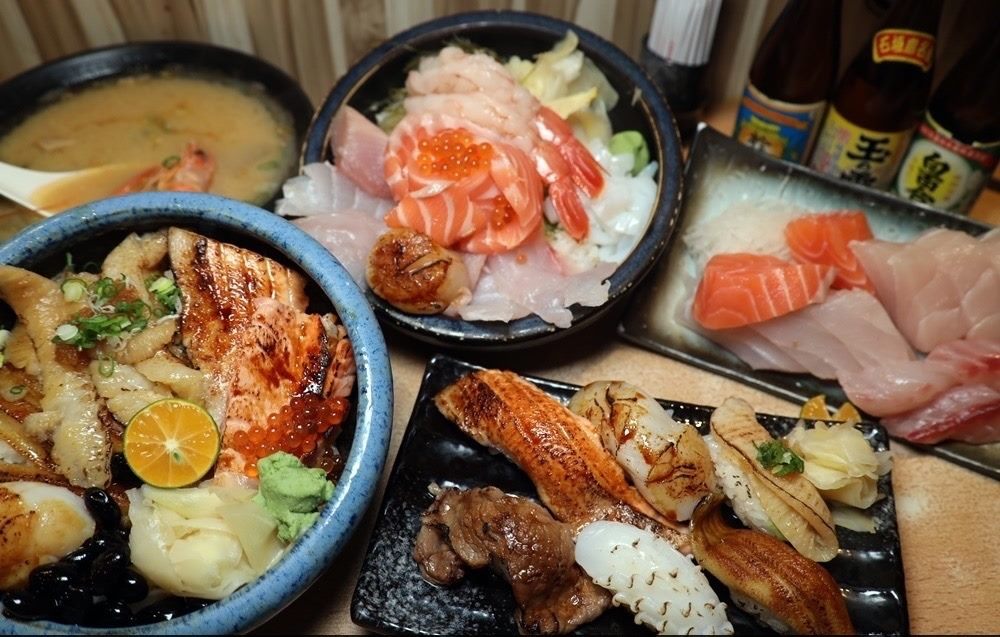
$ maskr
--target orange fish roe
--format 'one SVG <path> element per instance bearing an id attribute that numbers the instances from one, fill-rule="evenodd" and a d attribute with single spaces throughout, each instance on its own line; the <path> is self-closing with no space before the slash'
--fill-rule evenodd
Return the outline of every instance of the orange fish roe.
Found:
<path id="1" fill-rule="evenodd" d="M 430 177 L 448 178 L 456 181 L 477 172 L 488 168 L 493 155 L 493 146 L 485 142 L 474 144 L 472 134 L 463 129 L 446 129 L 431 137 L 418 142 L 417 164 L 421 172 Z"/>
<path id="2" fill-rule="evenodd" d="M 283 451 L 301 458 L 308 456 L 316 449 L 320 440 L 329 430 L 342 422 L 348 409 L 348 401 L 343 398 L 324 399 L 313 394 L 294 397 L 289 404 L 282 407 L 279 412 L 270 414 L 265 425 L 255 425 L 248 430 L 235 432 L 231 442 L 231 447 L 246 459 L 245 474 L 253 478 L 257 477 L 257 461 L 278 451 Z"/>
<path id="3" fill-rule="evenodd" d="M 493 208 L 490 220 L 491 225 L 497 229 L 503 228 L 508 223 L 515 218 L 515 211 L 507 199 L 502 194 L 494 197 L 493 202 Z"/>

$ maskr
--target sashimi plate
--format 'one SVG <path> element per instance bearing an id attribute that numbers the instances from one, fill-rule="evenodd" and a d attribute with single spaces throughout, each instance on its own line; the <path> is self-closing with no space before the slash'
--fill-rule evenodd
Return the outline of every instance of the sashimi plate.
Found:
<path id="1" fill-rule="evenodd" d="M 438 587 L 423 580 L 412 553 L 422 513 L 434 499 L 427 489 L 430 483 L 468 488 L 493 485 L 507 492 L 538 498 L 529 477 L 510 461 L 473 441 L 440 414 L 432 398 L 448 385 L 480 367 L 439 355 L 428 363 L 409 423 L 388 480 L 379 516 L 368 547 L 351 604 L 351 620 L 365 628 L 388 634 L 518 634 L 514 618 L 515 605 L 509 585 L 488 569 L 472 571 L 454 587 Z M 890 473 L 880 479 L 878 489 L 886 496 L 873 505 L 876 533 L 860 533 L 836 527 L 842 552 L 826 566 L 842 589 L 849 613 L 859 634 L 908 634 L 909 628 L 903 568 Z M 645 627 L 636 625 L 630 612 L 614 607 L 593 622 L 580 627 L 575 634 L 653 634 Z M 669 401 L 659 401 L 678 421 L 692 424 L 705 434 L 712 407 Z M 724 586 L 710 578 L 712 585 L 727 604 L 727 612 L 737 634 L 774 634 L 732 605 Z M 526 377 L 544 391 L 565 403 L 578 388 L 569 384 Z M 774 435 L 784 435 L 798 422 L 793 418 L 761 415 L 758 420 Z M 862 422 L 861 429 L 876 450 L 888 449 L 888 439 L 882 427 Z"/>
<path id="2" fill-rule="evenodd" d="M 623 337 L 637 345 L 752 386 L 790 401 L 802 402 L 818 394 L 826 394 L 830 403 L 839 404 L 847 400 L 837 381 L 819 379 L 811 375 L 755 370 L 725 349 L 676 320 L 692 292 L 696 273 L 694 260 L 682 239 L 691 228 L 703 227 L 736 203 L 776 201 L 816 211 L 850 208 L 865 210 L 875 238 L 904 242 L 933 227 L 945 227 L 977 236 L 990 230 L 993 226 L 904 201 L 891 195 L 831 178 L 806 168 L 764 156 L 705 125 L 698 130 L 685 171 L 685 194 L 677 229 L 665 254 L 644 287 L 633 298 L 618 331 Z M 979 445 L 951 442 L 917 447 L 1000 481 L 1000 443 Z"/>

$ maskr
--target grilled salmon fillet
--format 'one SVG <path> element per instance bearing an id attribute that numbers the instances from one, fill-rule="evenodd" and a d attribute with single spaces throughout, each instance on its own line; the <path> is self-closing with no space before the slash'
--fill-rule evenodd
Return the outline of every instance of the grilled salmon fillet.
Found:
<path id="1" fill-rule="evenodd" d="M 182 295 L 181 338 L 191 360 L 198 368 L 210 373 L 218 372 L 235 344 L 235 336 L 248 326 L 253 309 L 252 304 L 256 298 L 263 297 L 275 299 L 298 310 L 305 310 L 308 303 L 304 278 L 279 263 L 250 251 L 177 228 L 170 228 L 168 235 L 168 252 L 175 279 Z"/>
<path id="2" fill-rule="evenodd" d="M 687 549 L 687 538 L 655 511 L 627 481 L 623 470 L 602 445 L 598 435 L 589 421 L 573 413 L 550 396 L 511 371 L 481 370 L 467 375 L 443 390 L 434 399 L 442 414 L 479 443 L 500 450 L 530 476 L 541 499 L 557 519 L 579 528 L 594 520 L 611 520 L 634 525 L 657 533 L 679 548 Z"/>

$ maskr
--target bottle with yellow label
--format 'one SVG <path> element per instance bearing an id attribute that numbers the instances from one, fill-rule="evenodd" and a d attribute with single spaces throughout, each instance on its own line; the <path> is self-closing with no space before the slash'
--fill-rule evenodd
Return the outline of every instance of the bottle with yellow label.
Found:
<path id="1" fill-rule="evenodd" d="M 1000 35 L 988 29 L 982 36 L 959 60 L 934 93 L 924 121 L 920 125 L 895 181 L 895 190 L 900 196 L 953 212 L 967 213 L 1000 161 L 1000 64 Z"/>
<path id="2" fill-rule="evenodd" d="M 733 136 L 739 141 L 769 155 L 800 163 L 808 157 L 819 129 L 837 73 L 839 52 L 841 3 L 837 0 L 790 0 L 764 38 L 751 66 L 748 83 L 741 101 Z"/>
<path id="3" fill-rule="evenodd" d="M 874 34 L 867 40 L 839 82 L 809 165 L 815 169 L 860 184 L 881 189 L 889 187 L 926 106 L 932 78 L 936 32 L 941 9 L 941 0 L 898 0 Z"/>

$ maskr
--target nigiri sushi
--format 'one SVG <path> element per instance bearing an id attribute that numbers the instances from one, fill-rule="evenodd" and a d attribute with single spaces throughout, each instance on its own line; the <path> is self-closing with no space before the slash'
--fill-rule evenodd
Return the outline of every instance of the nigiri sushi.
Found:
<path id="1" fill-rule="evenodd" d="M 993 239 L 978 239 L 958 231 L 939 228 L 928 231 L 910 243 L 893 243 L 875 240 L 851 243 L 851 248 L 875 286 L 877 294 L 895 323 L 913 346 L 920 351 L 927 352 L 940 344 L 960 338 L 1000 340 L 1000 249 Z"/>
<path id="2" fill-rule="evenodd" d="M 726 605 L 721 602 L 699 567 L 663 539 L 648 531 L 619 522 L 599 521 L 584 526 L 576 538 L 575 559 L 595 583 L 612 591 L 614 605 L 627 605 L 634 614 L 636 623 L 643 623 L 662 634 L 733 634 L 734 630 L 726 615 Z"/>
<path id="3" fill-rule="evenodd" d="M 810 264 L 794 264 L 772 256 L 741 253 L 714 255 L 706 265 L 692 305 L 692 316 L 703 328 L 720 329 L 739 327 L 772 319 L 824 300 L 835 275 L 834 269 L 829 266 Z"/>
<path id="4" fill-rule="evenodd" d="M 797 262 L 834 266 L 836 273 L 832 286 L 835 289 L 847 289 L 860 288 L 874 293 L 874 288 L 849 246 L 852 241 L 873 239 L 873 235 L 863 211 L 845 210 L 826 213 L 808 215 L 794 220 L 785 227 L 784 235 L 793 256 Z"/>

